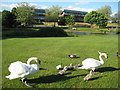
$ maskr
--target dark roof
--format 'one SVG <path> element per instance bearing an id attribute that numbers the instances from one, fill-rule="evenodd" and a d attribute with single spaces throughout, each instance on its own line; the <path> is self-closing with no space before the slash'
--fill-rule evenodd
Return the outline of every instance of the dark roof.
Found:
<path id="1" fill-rule="evenodd" d="M 64 12 L 68 12 L 77 13 L 82 13 L 87 14 L 88 12 L 81 11 L 71 10 L 64 9 Z"/>
<path id="2" fill-rule="evenodd" d="M 36 11 L 45 11 L 45 9 L 33 9 Z"/>

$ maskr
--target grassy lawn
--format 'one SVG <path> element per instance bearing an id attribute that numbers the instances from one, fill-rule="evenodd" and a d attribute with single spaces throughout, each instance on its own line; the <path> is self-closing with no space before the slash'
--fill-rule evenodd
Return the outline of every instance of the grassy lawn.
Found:
<path id="1" fill-rule="evenodd" d="M 8 67 L 10 63 L 14 62 L 20 60 L 18 61 L 26 62 L 28 58 L 32 57 L 36 57 L 40 58 L 41 62 L 40 68 L 41 67 L 47 69 L 45 70 L 40 70 L 34 75 L 30 78 L 30 79 L 37 88 L 118 88 L 118 58 L 116 57 L 116 53 L 118 50 L 118 44 L 117 40 L 118 36 L 116 35 L 81 35 L 78 37 L 60 37 L 40 38 L 10 38 L 2 40 L 3 48 L 2 70 L 3 72 L 2 78 L 3 88 L 28 88 L 22 83 L 21 83 L 19 79 L 9 80 L 4 77 L 9 74 Z M 88 81 L 84 81 L 83 78 L 90 72 L 87 70 L 80 70 L 76 69 L 75 71 L 66 71 L 66 75 L 62 76 L 56 76 L 55 74 L 59 71 L 55 69 L 58 64 L 62 64 L 64 66 L 68 65 L 67 66 L 71 63 L 74 65 L 81 63 L 83 60 L 89 57 L 93 58 L 98 59 L 99 54 L 97 52 L 98 50 L 102 52 L 106 52 L 108 54 L 109 58 L 106 62 L 106 59 L 105 62 L 103 66 L 99 67 L 100 68 L 96 70 L 98 75 L 94 75 L 92 79 Z M 76 54 L 76 55 L 81 58 L 71 59 L 66 56 L 70 54 Z"/>
<path id="2" fill-rule="evenodd" d="M 67 28 L 69 29 L 63 29 L 66 31 L 75 31 L 88 32 L 101 33 L 117 33 L 118 31 L 118 29 L 116 28 L 109 28 L 111 29 L 103 28 L 81 28 L 79 27 L 74 30 Z"/>

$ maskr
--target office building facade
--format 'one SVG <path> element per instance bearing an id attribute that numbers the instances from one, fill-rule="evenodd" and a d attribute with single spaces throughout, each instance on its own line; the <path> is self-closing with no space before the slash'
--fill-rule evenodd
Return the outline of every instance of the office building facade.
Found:
<path id="1" fill-rule="evenodd" d="M 84 21 L 84 17 L 88 12 L 79 11 L 71 10 L 64 9 L 61 15 L 58 16 L 63 17 L 65 17 L 70 15 L 74 15 L 75 17 L 75 21 L 79 22 L 83 22 Z"/>
<path id="2" fill-rule="evenodd" d="M 70 15 L 74 15 L 75 17 L 75 21 L 79 22 L 83 22 L 84 21 L 84 17 L 88 12 L 79 11 L 71 10 L 64 9 L 61 15 L 58 16 L 61 17 L 65 17 Z M 35 16 L 34 14 L 34 19 L 38 22 L 46 21 L 45 20 L 45 13 L 46 15 L 45 9 L 34 9 L 35 13 L 34 11 Z"/>
<path id="3" fill-rule="evenodd" d="M 35 16 L 34 14 L 34 19 L 38 22 L 46 21 L 45 20 L 45 9 L 34 9 L 35 13 L 34 11 Z"/>

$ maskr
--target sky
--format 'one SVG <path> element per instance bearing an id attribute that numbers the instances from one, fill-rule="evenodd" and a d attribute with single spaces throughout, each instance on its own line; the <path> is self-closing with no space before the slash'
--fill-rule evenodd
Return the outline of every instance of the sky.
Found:
<path id="1" fill-rule="evenodd" d="M 76 10 L 81 11 L 92 12 L 90 11 L 96 10 L 102 7 L 107 5 L 108 7 L 108 5 L 112 7 L 111 8 L 112 14 L 114 14 L 118 12 L 118 4 L 119 0 L 85 0 L 87 1 L 83 0 L 0 0 L 0 11 L 7 10 L 9 10 L 9 12 L 12 8 L 17 6 L 19 2 L 20 3 L 24 1 L 25 2 L 27 2 L 31 5 L 33 5 L 37 8 L 46 9 L 52 7 L 53 5 L 57 5 L 63 8 L 64 9 Z"/>

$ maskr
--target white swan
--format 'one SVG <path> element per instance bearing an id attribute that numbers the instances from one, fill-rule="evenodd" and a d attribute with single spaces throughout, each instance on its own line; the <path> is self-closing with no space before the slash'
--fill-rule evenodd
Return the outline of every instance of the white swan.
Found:
<path id="1" fill-rule="evenodd" d="M 57 65 L 56 68 L 57 69 L 59 70 L 62 69 L 62 65 Z"/>
<path id="2" fill-rule="evenodd" d="M 20 62 L 22 61 L 18 61 L 11 63 L 8 69 L 10 73 L 11 74 L 5 77 L 9 79 L 12 80 L 10 79 L 23 78 L 21 79 L 23 83 L 25 79 L 26 78 L 35 73 L 39 70 L 39 65 L 37 64 L 31 64 L 31 61 L 34 61 L 40 64 L 40 60 L 39 59 L 35 57 L 32 57 L 28 59 L 27 64 L 25 63 Z M 26 81 L 25 84 L 27 85 Z"/>
<path id="3" fill-rule="evenodd" d="M 108 57 L 106 53 L 102 53 L 98 51 L 99 55 L 100 53 L 99 57 L 100 61 L 92 58 L 88 58 L 83 61 L 82 62 L 83 67 L 82 65 L 82 67 L 78 67 L 78 69 L 91 69 L 90 73 L 92 73 L 92 70 L 94 73 L 95 68 L 98 67 L 102 66 L 104 63 L 103 59 L 102 58 L 103 55 L 107 60 Z"/>

